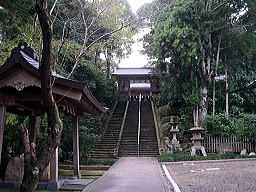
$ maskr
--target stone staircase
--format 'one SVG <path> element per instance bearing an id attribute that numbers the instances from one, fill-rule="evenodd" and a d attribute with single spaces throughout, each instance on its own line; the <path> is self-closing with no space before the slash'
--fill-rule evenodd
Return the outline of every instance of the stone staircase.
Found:
<path id="1" fill-rule="evenodd" d="M 138 101 L 130 101 L 129 107 L 128 109 L 127 116 L 124 127 L 123 132 L 121 139 L 119 152 L 119 156 L 123 157 L 132 156 L 138 156 L 138 115 L 139 105 Z"/>
<path id="2" fill-rule="evenodd" d="M 117 145 L 121 128 L 121 126 L 123 119 L 125 111 L 127 101 L 118 101 L 108 125 L 108 126 L 102 139 L 98 144 L 95 149 L 91 152 L 90 157 L 93 159 L 104 159 L 115 158 L 114 155 L 115 149 Z"/>
<path id="3" fill-rule="evenodd" d="M 144 157 L 155 157 L 159 155 L 157 139 L 153 113 L 150 101 L 142 101 L 141 104 L 141 124 L 140 141 L 139 152 L 139 156 Z"/>

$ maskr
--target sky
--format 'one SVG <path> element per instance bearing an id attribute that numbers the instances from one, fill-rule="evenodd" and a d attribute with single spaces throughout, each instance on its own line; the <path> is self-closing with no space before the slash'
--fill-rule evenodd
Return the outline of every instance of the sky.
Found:
<path id="1" fill-rule="evenodd" d="M 146 55 L 142 55 L 140 52 L 141 49 L 142 51 L 143 46 L 141 41 L 140 43 L 138 39 L 142 38 L 145 33 L 147 32 L 143 31 L 134 36 L 134 38 L 133 38 L 135 42 L 132 46 L 132 51 L 130 55 L 126 58 L 120 61 L 119 65 L 118 66 L 122 68 L 137 67 L 142 67 L 146 65 L 148 61 Z M 133 12 L 136 13 L 139 8 L 145 3 L 150 3 L 153 1 L 151 0 L 128 0 L 128 1 L 130 4 Z"/>

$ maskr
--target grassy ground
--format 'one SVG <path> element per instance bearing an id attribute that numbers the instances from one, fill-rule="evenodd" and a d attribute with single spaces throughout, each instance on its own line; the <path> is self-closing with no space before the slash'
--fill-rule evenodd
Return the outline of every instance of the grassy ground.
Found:
<path id="1" fill-rule="evenodd" d="M 80 170 L 80 173 L 83 179 L 90 179 L 94 178 L 96 179 L 103 175 L 103 173 L 106 171 L 94 171 Z M 72 176 L 73 174 L 73 170 L 66 170 L 60 169 L 59 171 L 59 175 L 62 176 Z"/>
<path id="2" fill-rule="evenodd" d="M 107 165 L 80 165 L 80 173 L 83 179 L 96 179 L 103 175 L 106 170 L 111 166 Z M 59 175 L 62 176 L 72 176 L 74 172 L 73 171 L 73 166 L 69 165 L 65 165 L 61 164 L 59 170 Z M 86 170 L 89 169 L 91 170 Z M 102 167 L 102 171 L 101 169 Z M 93 169 L 94 168 L 96 169 Z"/>

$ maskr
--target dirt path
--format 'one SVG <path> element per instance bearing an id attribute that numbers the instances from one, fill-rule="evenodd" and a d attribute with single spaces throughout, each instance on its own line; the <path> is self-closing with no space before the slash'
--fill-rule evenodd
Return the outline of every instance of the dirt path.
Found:
<path id="1" fill-rule="evenodd" d="M 117 163 L 116 163 L 100 178 L 91 184 L 86 187 L 82 192 L 171 192 L 170 187 L 166 182 L 166 180 L 163 174 L 159 164 L 156 158 L 146 158 L 140 157 L 142 158 L 132 157 L 124 157 L 119 159 Z"/>

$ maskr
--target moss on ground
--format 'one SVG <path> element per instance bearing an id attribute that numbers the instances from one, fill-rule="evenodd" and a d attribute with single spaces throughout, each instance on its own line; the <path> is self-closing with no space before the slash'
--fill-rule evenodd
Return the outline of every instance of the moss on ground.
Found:
<path id="1" fill-rule="evenodd" d="M 84 170 L 80 170 L 80 174 L 83 176 L 100 176 L 105 172 L 103 171 L 92 171 Z M 59 171 L 59 175 L 64 176 L 72 176 L 74 172 L 72 171 L 74 170 L 66 170 L 60 169 Z"/>

